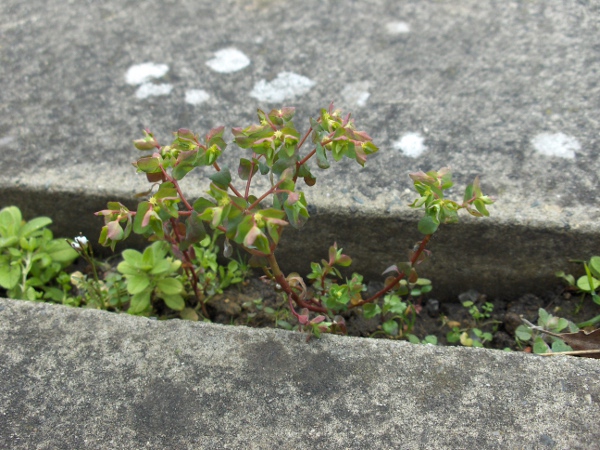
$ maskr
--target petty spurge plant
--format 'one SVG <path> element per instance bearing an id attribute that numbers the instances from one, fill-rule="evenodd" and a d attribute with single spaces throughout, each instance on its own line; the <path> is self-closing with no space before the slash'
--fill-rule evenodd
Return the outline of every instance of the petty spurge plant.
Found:
<path id="1" fill-rule="evenodd" d="M 486 206 L 494 202 L 482 193 L 477 179 L 466 188 L 462 203 L 446 199 L 445 191 L 453 186 L 450 169 L 409 174 L 419 195 L 410 206 L 423 209 L 426 214 L 417 226 L 425 236 L 415 247 L 408 259 L 389 267 L 384 273 L 389 275 L 383 288 L 372 296 L 364 297 L 365 287 L 362 276 L 355 273 L 345 280 L 340 270 L 351 265 L 351 258 L 334 244 L 330 247 L 327 260 L 312 264 L 308 279 L 313 282 L 310 287 L 298 273 L 283 274 L 276 257 L 276 250 L 286 226 L 301 227 L 309 217 L 305 195 L 300 185 L 312 186 L 318 181 L 308 163 L 314 159 L 320 170 L 330 169 L 331 162 L 350 157 L 363 167 L 369 155 L 379 151 L 367 133 L 356 130 L 350 115 L 344 116 L 332 106 L 323 110 L 317 119 L 311 119 L 309 128 L 302 136 L 293 124 L 294 108 L 284 108 L 266 113 L 258 109 L 259 123 L 245 128 L 233 128 L 234 143 L 247 152 L 239 161 L 236 178 L 244 184 L 238 186 L 228 168 L 219 164 L 219 158 L 227 146 L 223 137 L 224 127 L 214 128 L 202 139 L 188 129 L 178 129 L 171 144 L 162 146 L 149 130 L 133 144 L 138 150 L 152 152 L 133 163 L 138 172 L 144 173 L 152 185 L 147 198 L 133 212 L 120 203 L 110 202 L 106 209 L 95 214 L 105 217 L 105 223 L 99 239 L 101 244 L 113 248 L 133 232 L 157 241 L 165 241 L 177 259 L 191 284 L 195 297 L 191 302 L 201 306 L 202 314 L 209 317 L 203 305 L 200 268 L 195 265 L 196 244 L 204 239 L 210 230 L 225 233 L 225 256 L 231 255 L 231 241 L 251 255 L 250 263 L 255 267 L 261 267 L 277 289 L 286 295 L 291 314 L 298 320 L 300 327 L 318 336 L 323 332 L 345 332 L 345 323 L 340 313 L 353 308 L 366 308 L 369 314 L 390 314 L 386 327 L 392 332 L 403 325 L 399 297 L 426 292 L 431 286 L 417 277 L 416 266 L 427 257 L 426 247 L 440 224 L 458 222 L 458 210 L 463 209 L 477 217 L 489 215 Z M 213 167 L 208 194 L 192 202 L 183 192 L 179 182 L 197 167 Z M 266 178 L 269 187 L 263 192 L 254 193 L 253 182 L 259 177 Z M 178 285 L 168 281 L 166 295 L 182 295 Z M 145 282 L 132 290 L 143 292 L 152 282 Z M 382 297 L 386 298 L 379 310 L 374 305 Z M 182 307 L 178 296 L 176 307 Z M 301 153 L 307 144 L 310 150 Z"/>

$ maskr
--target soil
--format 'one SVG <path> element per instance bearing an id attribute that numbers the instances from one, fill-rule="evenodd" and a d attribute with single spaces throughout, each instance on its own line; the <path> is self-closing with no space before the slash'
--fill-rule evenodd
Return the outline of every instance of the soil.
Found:
<path id="1" fill-rule="evenodd" d="M 519 348 L 515 339 L 515 329 L 522 324 L 521 317 L 537 324 L 539 308 L 543 308 L 552 315 L 565 318 L 577 324 L 600 314 L 600 305 L 595 304 L 588 296 L 581 301 L 581 295 L 576 295 L 557 283 L 554 289 L 541 296 L 526 294 L 518 298 L 490 298 L 473 290 L 464 291 L 455 301 L 440 302 L 432 297 L 415 302 L 418 313 L 412 333 L 421 339 L 428 335 L 436 335 L 439 345 L 449 345 L 446 336 L 454 325 L 462 329 L 477 327 L 482 331 L 493 333 L 493 340 L 485 345 L 488 348 L 520 350 L 528 351 L 527 347 Z M 282 295 L 275 292 L 272 286 L 257 278 L 246 280 L 243 286 L 229 288 L 223 293 L 212 298 L 207 304 L 213 322 L 224 324 L 243 325 L 258 327 L 276 327 L 276 322 L 283 320 L 291 324 L 297 323 L 290 315 L 287 304 Z M 357 310 L 352 310 L 342 314 L 346 322 L 348 335 L 364 337 L 385 338 L 380 319 L 367 319 Z M 486 302 L 492 303 L 494 307 L 490 317 L 476 323 L 461 302 L 472 300 L 480 311 Z M 376 292 L 381 286 L 373 283 L 369 288 L 369 292 Z"/>
<path id="2" fill-rule="evenodd" d="M 493 334 L 493 340 L 484 344 L 487 348 L 520 350 L 531 351 L 526 345 L 519 347 L 515 339 L 515 329 L 523 323 L 521 317 L 537 325 L 539 308 L 543 308 L 550 314 L 567 319 L 577 324 L 600 315 L 600 305 L 595 304 L 589 296 L 582 300 L 581 296 L 557 282 L 556 286 L 542 296 L 526 294 L 516 298 L 487 298 L 485 294 L 471 290 L 467 290 L 451 301 L 439 301 L 430 293 L 427 297 L 412 300 L 417 314 L 413 330 L 407 330 L 422 340 L 429 335 L 435 335 L 439 345 L 461 345 L 448 343 L 447 334 L 454 326 L 461 330 L 476 328 Z M 258 277 L 250 277 L 243 283 L 226 289 L 223 294 L 218 294 L 207 301 L 207 308 L 212 322 L 219 324 L 293 329 L 299 322 L 291 315 L 287 301 L 281 293 L 276 292 L 271 282 L 265 281 Z M 382 318 L 365 319 L 359 307 L 341 314 L 345 319 L 348 335 L 357 337 L 388 338 L 382 330 Z M 463 301 L 472 301 L 481 311 L 484 304 L 489 301 L 495 306 L 489 317 L 476 322 L 463 305 Z M 157 310 L 160 319 L 179 318 L 179 312 Z M 368 286 L 367 297 L 384 287 L 379 283 L 370 283 Z M 80 258 L 70 271 L 79 269 L 85 271 L 87 264 Z M 114 270 L 117 262 L 113 260 L 106 265 Z M 5 292 L 0 288 L 0 296 L 6 296 Z M 160 309 L 160 304 L 155 304 L 156 309 Z"/>

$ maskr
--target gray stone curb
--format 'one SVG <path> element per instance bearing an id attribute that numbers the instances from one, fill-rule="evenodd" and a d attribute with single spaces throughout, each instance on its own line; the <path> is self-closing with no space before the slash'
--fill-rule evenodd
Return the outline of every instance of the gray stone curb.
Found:
<path id="1" fill-rule="evenodd" d="M 0 299 L 0 447 L 15 449 L 156 449 L 241 448 L 264 449 L 545 449 L 600 449 L 600 361 L 573 357 L 544 358 L 518 353 L 461 348 L 444 348 L 391 341 L 327 336 L 307 343 L 303 334 L 269 329 L 255 329 L 178 321 L 159 322 L 127 315 Z"/>

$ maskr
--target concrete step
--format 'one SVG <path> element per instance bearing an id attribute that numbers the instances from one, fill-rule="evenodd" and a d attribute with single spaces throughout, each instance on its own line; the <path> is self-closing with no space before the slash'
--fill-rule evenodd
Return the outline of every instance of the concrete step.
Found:
<path id="1" fill-rule="evenodd" d="M 28 302 L 0 299 L 0 418 L 0 447 L 15 449 L 49 448 L 74 449 L 196 449 L 200 448 L 269 449 L 599 449 L 600 431 L 597 421 L 600 410 L 600 365 L 598 360 L 570 357 L 543 358 L 525 354 L 462 348 L 446 348 L 395 341 L 328 336 L 307 342 L 303 334 L 270 329 L 253 329 L 174 320 L 161 322 L 133 316 Z"/>
<path id="2" fill-rule="evenodd" d="M 498 197 L 489 220 L 464 219 L 460 225 L 443 227 L 430 247 L 433 253 L 419 274 L 433 280 L 436 297 L 446 300 L 471 287 L 493 298 L 545 291 L 556 283 L 554 271 L 568 269 L 567 258 L 585 259 L 600 252 L 600 214 L 596 195 L 600 173 L 597 108 L 600 103 L 598 9 L 594 3 L 529 1 L 482 2 L 471 0 L 440 2 L 224 1 L 182 0 L 173 5 L 157 0 L 138 2 L 77 2 L 4 0 L 0 5 L 0 207 L 17 204 L 28 219 L 42 214 L 54 218 L 54 231 L 71 237 L 81 232 L 94 241 L 102 224 L 93 214 L 115 199 L 134 207 L 136 194 L 148 186 L 129 164 L 140 155 L 130 144 L 148 126 L 163 143 L 181 126 L 203 135 L 214 126 L 245 126 L 256 122 L 255 110 L 296 106 L 299 129 L 306 130 L 308 119 L 333 100 L 381 147 L 363 169 L 346 161 L 318 175 L 317 186 L 305 189 L 313 216 L 303 231 L 286 233 L 279 252 L 285 268 L 305 273 L 311 260 L 320 260 L 334 240 L 354 259 L 353 269 L 375 280 L 421 238 L 415 226 L 421 216 L 406 206 L 413 198 L 408 172 L 452 166 L 459 190 L 479 174 L 484 192 Z M 132 317 L 2 300 L 2 376 L 0 440 L 14 448 L 339 448 L 598 448 L 598 361 L 569 358 L 543 359 L 518 354 L 450 348 L 416 347 L 403 343 L 329 337 L 305 344 L 301 335 L 269 330 L 250 330 L 180 322 L 160 323 Z M 198 171 L 187 176 L 183 187 L 192 199 L 207 190 L 206 172 Z M 222 159 L 234 169 L 241 152 L 229 146 Z"/>
<path id="3" fill-rule="evenodd" d="M 183 126 L 203 135 L 213 126 L 245 126 L 256 122 L 255 110 L 295 105 L 300 129 L 307 130 L 308 119 L 334 99 L 343 110 L 353 112 L 358 127 L 368 132 L 381 149 L 363 168 L 347 161 L 318 176 L 317 186 L 305 190 L 314 215 L 303 234 L 286 233 L 280 255 L 294 271 L 307 271 L 311 260 L 320 259 L 334 240 L 355 258 L 355 269 L 377 279 L 386 267 L 406 258 L 405 253 L 420 237 L 415 225 L 419 215 L 406 206 L 414 198 L 408 172 L 452 166 L 459 190 L 480 174 L 484 192 L 497 197 L 491 218 L 443 228 L 431 249 L 434 254 L 424 275 L 436 281 L 438 295 L 453 296 L 467 285 L 493 296 L 545 289 L 556 281 L 553 272 L 566 268 L 568 258 L 584 259 L 599 251 L 600 213 L 596 199 L 599 173 L 596 107 L 600 101 L 597 8 L 577 2 L 512 1 L 500 4 L 472 1 L 401 4 L 383 0 L 342 6 L 334 2 L 236 2 L 181 1 L 175 8 L 156 0 L 145 3 L 143 14 L 136 5 L 111 0 L 100 4 L 5 0 L 0 7 L 2 43 L 0 110 L 0 192 L 2 204 L 18 204 L 29 217 L 42 214 L 54 217 L 56 229 L 74 235 L 81 231 L 95 239 L 102 222 L 91 214 L 116 199 L 135 206 L 134 194 L 148 189 L 144 178 L 134 176 L 131 162 L 140 155 L 130 144 L 148 126 L 163 143 Z M 207 187 L 206 174 L 199 170 L 187 177 L 183 186 L 192 198 L 201 195 Z M 234 169 L 241 152 L 230 146 L 222 160 Z"/>

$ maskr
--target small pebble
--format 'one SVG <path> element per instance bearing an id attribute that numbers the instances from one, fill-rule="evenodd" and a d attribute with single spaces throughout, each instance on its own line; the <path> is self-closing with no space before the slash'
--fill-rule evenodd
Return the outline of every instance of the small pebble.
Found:
<path id="1" fill-rule="evenodd" d="M 440 311 L 440 302 L 436 299 L 428 299 L 426 303 L 426 308 L 427 312 L 430 317 L 434 318 L 438 316 Z"/>

